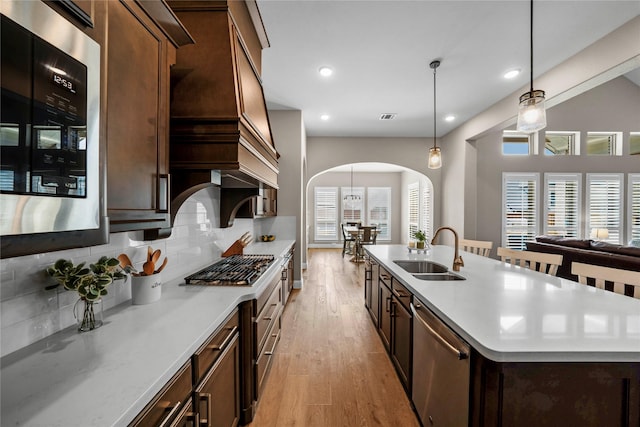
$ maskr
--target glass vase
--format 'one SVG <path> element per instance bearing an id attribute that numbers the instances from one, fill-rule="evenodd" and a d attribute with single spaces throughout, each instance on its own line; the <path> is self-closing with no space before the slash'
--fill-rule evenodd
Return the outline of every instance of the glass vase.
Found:
<path id="1" fill-rule="evenodd" d="M 98 328 L 103 325 L 103 304 L 101 299 L 91 301 L 81 298 L 74 304 L 74 316 L 77 320 L 78 330 L 81 332 L 90 331 Z"/>

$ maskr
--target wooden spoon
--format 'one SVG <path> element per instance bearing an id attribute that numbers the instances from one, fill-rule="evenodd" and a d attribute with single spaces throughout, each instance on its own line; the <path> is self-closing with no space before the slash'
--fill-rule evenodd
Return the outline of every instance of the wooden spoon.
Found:
<path id="1" fill-rule="evenodd" d="M 168 260 L 166 256 L 165 258 L 160 266 L 154 273 L 155 274 L 159 273 L 163 270 L 166 265 Z"/>
<path id="2" fill-rule="evenodd" d="M 152 253 L 151 260 L 154 264 L 156 264 L 161 255 L 161 251 L 159 248 Z"/>
<path id="3" fill-rule="evenodd" d="M 128 266 L 133 266 L 133 265 L 130 259 L 125 253 L 118 255 L 117 259 L 118 259 L 120 263 L 120 267 L 124 269 Z"/>
<path id="4" fill-rule="evenodd" d="M 147 257 L 147 262 L 150 262 L 152 258 L 152 256 L 153 250 L 151 246 L 148 246 Z"/>
<path id="5" fill-rule="evenodd" d="M 146 275 L 150 275 L 154 274 L 155 266 L 153 262 L 152 261 L 148 261 L 143 264 L 143 270 L 145 274 Z"/>

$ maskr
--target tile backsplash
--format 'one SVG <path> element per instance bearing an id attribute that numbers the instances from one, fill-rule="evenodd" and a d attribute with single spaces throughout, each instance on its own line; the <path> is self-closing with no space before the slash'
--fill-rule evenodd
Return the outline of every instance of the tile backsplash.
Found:
<path id="1" fill-rule="evenodd" d="M 285 239 L 295 239 L 295 217 L 276 217 L 260 219 L 235 219 L 233 227 L 221 229 L 216 226 L 219 222 L 219 188 L 212 187 L 198 191 L 183 204 L 177 214 L 171 236 L 166 239 L 144 242 L 142 231 L 111 234 L 109 243 L 104 245 L 38 254 L 0 260 L 0 316 L 1 338 L 0 356 L 4 356 L 74 324 L 73 307 L 78 298 L 77 293 L 59 288 L 55 290 L 44 290 L 45 286 L 52 284 L 52 279 L 43 271 L 60 258 L 70 259 L 75 263 L 84 262 L 91 263 L 104 255 L 113 257 L 125 252 L 140 271 L 149 245 L 162 251 L 163 257 L 168 256 L 168 263 L 163 272 L 163 281 L 170 281 L 184 277 L 212 263 L 232 243 L 245 232 L 250 231 L 255 238 L 262 234 L 274 234 Z M 130 300 L 131 296 L 130 280 L 126 282 L 118 281 L 109 286 L 108 295 L 104 298 L 105 310 Z"/>

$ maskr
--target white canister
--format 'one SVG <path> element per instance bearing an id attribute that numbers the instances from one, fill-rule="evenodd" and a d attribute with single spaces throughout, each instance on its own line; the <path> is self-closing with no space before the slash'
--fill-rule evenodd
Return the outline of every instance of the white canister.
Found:
<path id="1" fill-rule="evenodd" d="M 151 275 L 131 276 L 132 304 L 138 305 L 149 304 L 158 301 L 161 296 L 162 278 L 160 273 Z"/>

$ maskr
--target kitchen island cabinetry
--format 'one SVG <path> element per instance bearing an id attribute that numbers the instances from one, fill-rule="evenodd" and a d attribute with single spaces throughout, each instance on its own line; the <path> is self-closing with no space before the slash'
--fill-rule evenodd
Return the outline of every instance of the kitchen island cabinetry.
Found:
<path id="1" fill-rule="evenodd" d="M 365 284 L 364 288 L 365 296 L 365 304 L 375 326 L 378 327 L 379 323 L 380 309 L 380 302 L 379 270 L 377 262 L 369 257 L 367 257 L 365 261 Z"/>
<path id="2" fill-rule="evenodd" d="M 413 295 L 413 310 L 419 314 L 412 317 L 413 341 L 409 343 L 412 371 L 408 377 L 411 383 L 407 391 L 424 425 L 505 426 L 574 425 L 599 427 L 640 425 L 640 317 L 640 304 L 636 299 L 471 254 L 465 254 L 465 267 L 459 272 L 466 280 L 444 281 L 418 279 L 394 262 L 398 260 L 423 260 L 449 266 L 453 257 L 453 248 L 435 245 L 428 254 L 416 256 L 407 253 L 404 247 L 397 245 L 378 245 L 364 249 L 380 266 L 381 295 L 392 304 L 391 315 L 391 357 L 403 382 L 402 353 L 394 345 L 399 336 L 394 324 L 402 324 L 405 294 Z M 381 306 L 380 326 L 384 324 L 384 306 Z M 382 340 L 386 345 L 386 337 L 381 333 Z"/>
<path id="3" fill-rule="evenodd" d="M 412 296 L 399 282 L 393 280 L 392 287 L 392 299 L 391 304 L 392 318 L 392 322 L 390 355 L 402 384 L 410 397 L 411 393 L 412 330 L 412 314 L 409 309 Z"/>

